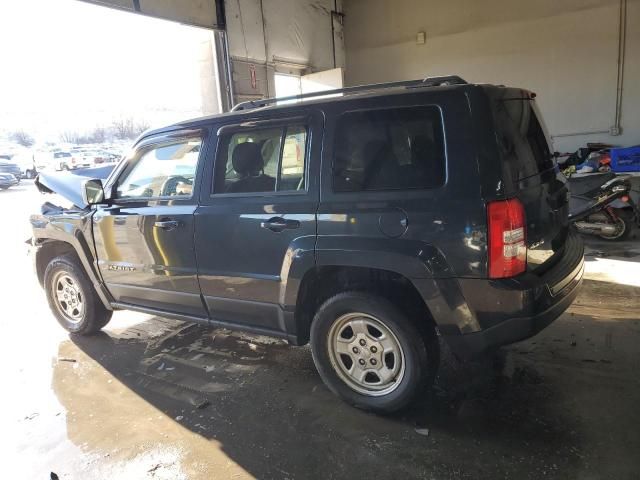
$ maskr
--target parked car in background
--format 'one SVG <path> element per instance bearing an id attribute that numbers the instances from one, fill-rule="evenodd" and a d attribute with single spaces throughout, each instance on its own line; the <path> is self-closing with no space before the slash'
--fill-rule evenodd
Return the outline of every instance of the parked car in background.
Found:
<path id="1" fill-rule="evenodd" d="M 0 173 L 5 173 L 13 175 L 19 182 L 22 175 L 20 168 L 16 163 L 4 159 L 0 161 Z"/>
<path id="2" fill-rule="evenodd" d="M 121 155 L 111 152 L 107 150 L 99 150 L 99 153 L 103 160 L 102 164 L 103 163 L 111 163 L 119 161 L 121 157 Z"/>
<path id="3" fill-rule="evenodd" d="M 56 170 L 72 170 L 78 168 L 86 168 L 92 166 L 91 160 L 85 157 L 81 151 L 72 152 L 53 152 L 53 162 Z"/>
<path id="4" fill-rule="evenodd" d="M 469 84 L 458 77 L 442 77 L 379 85 L 370 85 L 299 96 L 299 104 L 279 104 L 281 98 L 242 103 L 227 114 L 197 119 L 146 132 L 109 177 L 84 178 L 79 175 L 40 175 L 36 185 L 42 192 L 56 192 L 75 205 L 72 210 L 46 203 L 41 213 L 31 216 L 36 271 L 54 316 L 67 331 L 82 335 L 94 334 L 109 322 L 113 310 L 124 309 L 284 338 L 294 345 L 310 344 L 317 371 L 330 389 L 354 406 L 388 414 L 407 406 L 434 380 L 439 361 L 439 337 L 461 358 L 531 337 L 556 319 L 576 299 L 584 272 L 583 244 L 568 224 L 568 192 L 565 177 L 560 174 L 532 92 L 501 86 Z"/>
<path id="5" fill-rule="evenodd" d="M 12 186 L 19 184 L 19 180 L 13 175 L 9 173 L 0 173 L 0 189 L 4 190 L 7 189 Z"/>
<path id="6" fill-rule="evenodd" d="M 90 160 L 93 165 L 100 165 L 109 161 L 110 157 L 104 152 L 100 150 L 85 150 L 82 152 L 84 157 Z"/>
<path id="7" fill-rule="evenodd" d="M 36 166 L 35 161 L 34 155 L 32 152 L 28 151 L 29 152 L 19 153 L 12 157 L 11 161 L 16 164 L 19 168 L 21 173 L 22 178 L 30 179 L 35 178 L 39 170 Z"/>

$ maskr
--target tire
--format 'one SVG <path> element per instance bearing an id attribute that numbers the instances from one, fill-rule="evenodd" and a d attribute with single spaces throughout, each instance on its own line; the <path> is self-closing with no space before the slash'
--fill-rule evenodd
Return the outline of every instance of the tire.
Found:
<path id="1" fill-rule="evenodd" d="M 62 327 L 71 333 L 82 335 L 91 335 L 101 330 L 111 319 L 112 311 L 106 309 L 98 297 L 87 275 L 74 255 L 63 255 L 52 259 L 45 270 L 44 279 L 44 285 L 50 309 Z M 67 295 L 64 299 L 60 300 L 57 292 L 60 292 L 60 296 Z"/>
<path id="2" fill-rule="evenodd" d="M 316 313 L 311 328 L 311 344 L 314 363 L 321 377 L 330 390 L 355 407 L 384 414 L 395 412 L 409 406 L 430 384 L 435 376 L 438 360 L 438 343 L 433 328 L 418 329 L 401 310 L 385 298 L 362 292 L 346 292 L 334 296 L 323 303 Z M 363 369 L 370 372 L 356 380 L 352 373 L 362 373 Z M 338 353 L 338 343 L 343 352 L 347 344 L 345 353 Z M 356 361 L 362 368 L 356 370 Z M 395 345 L 395 350 L 387 348 Z"/>

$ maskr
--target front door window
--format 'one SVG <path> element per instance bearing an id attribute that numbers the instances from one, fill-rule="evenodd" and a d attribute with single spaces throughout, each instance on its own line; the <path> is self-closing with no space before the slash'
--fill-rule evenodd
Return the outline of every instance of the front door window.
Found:
<path id="1" fill-rule="evenodd" d="M 117 187 L 117 196 L 124 199 L 173 197 L 190 198 L 193 192 L 193 186 L 199 153 L 201 148 L 202 139 L 184 139 L 175 143 L 153 146 L 143 150 L 138 158 L 124 174 Z"/>

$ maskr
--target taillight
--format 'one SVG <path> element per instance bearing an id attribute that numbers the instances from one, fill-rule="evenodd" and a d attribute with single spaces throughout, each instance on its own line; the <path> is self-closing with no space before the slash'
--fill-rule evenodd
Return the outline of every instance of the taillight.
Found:
<path id="1" fill-rule="evenodd" d="M 522 204 L 517 198 L 491 202 L 487 205 L 488 230 L 488 246 L 489 252 L 488 256 L 489 278 L 500 278 L 511 277 L 523 273 L 526 269 L 527 247 L 526 248 L 525 213 Z"/>

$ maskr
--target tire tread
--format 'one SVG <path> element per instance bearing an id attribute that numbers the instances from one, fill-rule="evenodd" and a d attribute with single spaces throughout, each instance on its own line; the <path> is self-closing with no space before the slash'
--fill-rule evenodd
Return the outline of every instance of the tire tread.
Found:
<path id="1" fill-rule="evenodd" d="M 54 258 L 50 261 L 45 270 L 44 278 L 44 282 L 47 299 L 51 310 L 61 326 L 71 333 L 85 336 L 95 334 L 108 324 L 111 318 L 113 312 L 105 308 L 99 298 L 84 269 L 80 264 L 75 254 L 65 254 Z M 79 283 L 83 291 L 85 299 L 85 317 L 77 327 L 73 324 L 67 321 L 60 313 L 54 303 L 51 283 L 53 275 L 56 271 L 61 269 L 65 270 L 73 275 Z"/>

